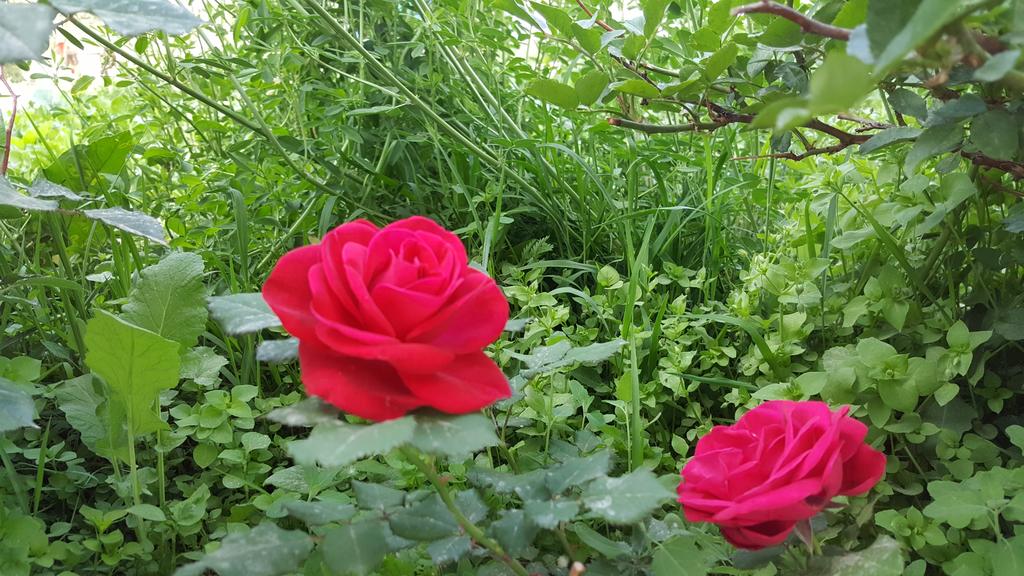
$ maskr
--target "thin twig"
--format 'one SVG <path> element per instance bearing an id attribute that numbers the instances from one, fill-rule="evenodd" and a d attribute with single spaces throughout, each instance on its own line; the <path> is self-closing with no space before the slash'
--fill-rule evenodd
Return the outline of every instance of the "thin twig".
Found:
<path id="1" fill-rule="evenodd" d="M 732 10 L 732 14 L 736 16 L 755 13 L 774 14 L 798 24 L 804 32 L 820 36 L 845 41 L 849 41 L 851 30 L 830 25 L 813 19 L 785 5 L 769 0 L 761 1 L 738 7 Z"/>
<path id="2" fill-rule="evenodd" d="M 8 81 L 2 67 L 0 67 L 0 82 L 5 88 L 12 99 L 12 111 L 5 131 L 4 150 L 2 160 L 0 160 L 0 176 L 6 176 L 8 171 L 12 141 L 18 109 L 18 102 L 19 96 Z"/>

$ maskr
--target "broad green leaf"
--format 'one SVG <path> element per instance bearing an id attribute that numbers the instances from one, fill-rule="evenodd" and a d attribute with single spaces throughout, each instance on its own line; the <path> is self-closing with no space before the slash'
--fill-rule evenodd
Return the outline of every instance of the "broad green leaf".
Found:
<path id="1" fill-rule="evenodd" d="M 65 187 L 51 182 L 43 178 L 38 178 L 28 189 L 29 194 L 35 198 L 58 199 L 62 199 L 77 202 L 84 200 L 84 198 Z"/>
<path id="2" fill-rule="evenodd" d="M 649 99 L 659 97 L 661 93 L 657 87 L 644 80 L 638 78 L 634 78 L 613 84 L 615 90 L 622 93 Z"/>
<path id="3" fill-rule="evenodd" d="M 127 36 L 136 36 L 154 31 L 163 31 L 170 35 L 179 35 L 187 33 L 203 23 L 188 10 L 168 0 L 51 0 L 51 4 L 65 15 L 70 15 L 80 12 L 90 12 L 119 34 Z"/>
<path id="4" fill-rule="evenodd" d="M 336 467 L 345 466 L 366 457 L 384 454 L 413 440 L 416 428 L 416 420 L 412 417 L 405 417 L 369 425 L 356 425 L 341 422 L 318 424 L 308 438 L 291 442 L 288 446 L 288 452 L 298 463 L 308 465 L 319 464 L 326 467 Z"/>
<path id="5" fill-rule="evenodd" d="M 86 217 L 114 227 L 130 234 L 148 239 L 162 245 L 167 245 L 163 224 L 155 218 L 138 212 L 129 211 L 119 207 L 113 208 L 84 210 L 82 214 Z"/>
<path id="6" fill-rule="evenodd" d="M 158 263 L 143 269 L 124 306 L 122 316 L 124 320 L 181 344 L 184 350 L 195 346 L 205 329 L 208 313 L 206 307 L 206 289 L 203 283 L 203 259 L 195 254 L 173 252 Z"/>
<path id="7" fill-rule="evenodd" d="M 1002 109 L 993 109 L 978 116 L 971 122 L 970 133 L 971 142 L 986 156 L 1002 160 L 1011 160 L 1016 158 L 1020 143 L 1019 124 L 1013 115 Z"/>
<path id="8" fill-rule="evenodd" d="M 571 110 L 576 108 L 580 102 L 575 89 L 569 85 L 550 79 L 539 79 L 532 82 L 526 89 L 526 94 L 533 96 L 545 102 L 564 108 Z"/>
<path id="9" fill-rule="evenodd" d="M 540 528 L 553 529 L 562 523 L 571 521 L 579 514 L 580 506 L 577 500 L 563 499 L 559 500 L 526 501 L 524 505 L 524 511 L 529 519 Z"/>
<path id="10" fill-rule="evenodd" d="M 707 8 L 706 27 L 720 35 L 726 32 L 733 17 L 730 12 L 737 0 L 718 0 Z"/>
<path id="11" fill-rule="evenodd" d="M 897 142 L 916 139 L 922 133 L 921 129 L 905 126 L 901 126 L 887 129 L 877 133 L 868 140 L 860 145 L 859 150 L 860 154 L 867 154 Z"/>
<path id="12" fill-rule="evenodd" d="M 357 481 L 352 481 L 352 488 L 359 506 L 361 509 L 384 511 L 403 506 L 405 502 L 406 492 L 382 485 Z"/>
<path id="13" fill-rule="evenodd" d="M 827 55 L 823 64 L 815 70 L 810 80 L 809 110 L 814 115 L 837 113 L 851 108 L 873 89 L 874 85 L 869 66 L 854 57 L 839 51 L 833 51 Z"/>
<path id="14" fill-rule="evenodd" d="M 879 55 L 875 64 L 875 72 L 879 77 L 888 72 L 891 67 L 898 63 L 909 53 L 940 30 L 958 14 L 961 3 L 957 0 L 922 0 L 907 22 L 891 39 Z M 873 0 L 869 6 L 868 30 L 870 35 L 872 21 L 878 22 L 879 18 L 872 18 L 872 12 L 878 10 L 882 3 L 900 4 L 904 2 L 890 2 L 886 0 Z M 905 14 L 905 8 L 887 8 L 886 10 L 898 10 Z"/>
<path id="15" fill-rule="evenodd" d="M 974 78 L 979 81 L 986 82 L 996 82 L 1002 79 L 1007 73 L 1013 69 L 1020 55 L 1021 51 L 1017 49 L 1012 50 L 1007 50 L 994 55 L 982 66 L 974 72 Z"/>
<path id="16" fill-rule="evenodd" d="M 953 482 L 940 480 L 929 482 L 928 490 L 933 500 L 923 511 L 926 516 L 946 523 L 955 528 L 965 529 L 974 519 L 986 517 L 989 513 L 985 495 L 967 486 Z"/>
<path id="17" fill-rule="evenodd" d="M 542 21 L 537 19 L 536 16 L 529 11 L 521 4 L 515 0 L 495 0 L 493 6 L 498 9 L 506 12 L 541 31 L 549 32 Z"/>
<path id="18" fill-rule="evenodd" d="M 905 168 L 908 173 L 913 173 L 922 161 L 937 155 L 954 150 L 962 143 L 964 135 L 963 127 L 957 124 L 947 124 L 926 129 L 917 139 L 905 159 Z"/>
<path id="19" fill-rule="evenodd" d="M 290 515 L 302 521 L 310 526 L 319 526 L 332 523 L 346 521 L 354 517 L 356 513 L 356 508 L 350 504 L 325 501 L 295 501 L 286 503 L 284 507 Z"/>
<path id="20" fill-rule="evenodd" d="M 805 98 L 787 97 L 774 101 L 762 108 L 750 126 L 757 128 L 769 128 L 776 132 L 784 132 L 808 122 L 812 116 L 808 108 L 808 102 Z"/>
<path id="21" fill-rule="evenodd" d="M 163 522 L 167 520 L 166 516 L 160 508 L 150 504 L 140 503 L 127 509 L 127 512 L 142 519 L 154 522 Z"/>
<path id="22" fill-rule="evenodd" d="M 933 127 L 962 121 L 984 113 L 988 108 L 984 101 L 979 97 L 973 94 L 967 94 L 957 99 L 946 102 L 930 111 L 925 123 L 925 127 Z"/>
<path id="23" fill-rule="evenodd" d="M 592 70 L 577 80 L 575 84 L 575 90 L 580 105 L 588 106 L 595 103 L 607 87 L 610 81 L 607 74 L 599 70 Z"/>
<path id="24" fill-rule="evenodd" d="M 203 346 L 191 349 L 182 355 L 181 362 L 181 378 L 191 380 L 200 386 L 209 387 L 215 387 L 220 381 L 220 370 L 229 363 L 228 359 L 220 355 L 212 348 Z"/>
<path id="25" fill-rule="evenodd" d="M 822 567 L 812 573 L 824 576 L 903 576 L 905 564 L 903 549 L 895 539 L 887 536 L 881 536 L 869 547 L 860 551 L 847 553 L 840 556 L 823 558 Z"/>
<path id="26" fill-rule="evenodd" d="M 553 494 L 560 494 L 571 487 L 580 486 L 586 482 L 607 474 L 611 461 L 611 451 L 604 450 L 589 456 L 567 458 L 559 464 L 548 469 L 546 483 Z"/>
<path id="27" fill-rule="evenodd" d="M 522 555 L 532 544 L 540 529 L 528 519 L 523 510 L 506 510 L 500 518 L 492 523 L 489 528 L 490 533 L 496 538 L 506 552 L 515 557 Z"/>
<path id="28" fill-rule="evenodd" d="M 109 399 L 105 392 L 105 386 L 90 374 L 61 382 L 56 388 L 54 395 L 59 409 L 63 412 L 68 423 L 78 432 L 83 443 L 95 453 L 112 460 L 116 458 L 123 460 L 127 460 L 127 451 L 126 438 L 121 426 L 115 427 L 115 423 L 110 422 L 108 415 Z"/>
<path id="29" fill-rule="evenodd" d="M 654 555 L 652 566 L 654 576 L 705 576 L 707 572 L 707 555 L 697 548 L 693 537 L 689 535 L 678 536 L 659 546 Z"/>
<path id="30" fill-rule="evenodd" d="M 298 358 L 298 340 L 294 338 L 279 340 L 270 340 L 261 342 L 257 349 L 257 360 L 262 362 L 275 363 L 283 363 L 293 361 Z"/>
<path id="31" fill-rule="evenodd" d="M 728 43 L 702 62 L 703 67 L 701 72 L 705 80 L 712 83 L 717 78 L 736 62 L 738 54 L 738 45 L 734 43 Z"/>
<path id="32" fill-rule="evenodd" d="M 390 551 L 387 542 L 389 535 L 387 525 L 383 520 L 371 519 L 334 528 L 326 533 L 320 548 L 326 565 L 337 574 L 354 574 L 358 576 L 364 576 L 372 573 Z"/>
<path id="33" fill-rule="evenodd" d="M 569 341 L 562 340 L 553 345 L 541 347 L 529 355 L 514 355 L 519 359 L 523 361 L 528 368 L 521 373 L 524 377 L 531 377 L 555 371 L 560 368 L 580 363 L 588 365 L 598 364 L 607 360 L 619 352 L 626 342 L 621 339 L 616 339 L 608 342 L 597 343 L 581 347 L 573 347 Z"/>
<path id="34" fill-rule="evenodd" d="M 451 536 L 459 532 L 459 526 L 455 519 L 437 494 L 432 493 L 421 501 L 411 506 L 393 512 L 388 519 L 392 531 L 395 535 L 415 541 L 432 541 Z"/>
<path id="35" fill-rule="evenodd" d="M 338 422 L 340 413 L 338 409 L 315 397 L 304 399 L 293 405 L 275 409 L 266 415 L 266 419 L 289 426 L 306 427 L 312 427 L 319 424 L 329 424 Z"/>
<path id="36" fill-rule="evenodd" d="M 473 543 L 469 537 L 464 535 L 458 535 L 438 540 L 429 544 L 426 549 L 433 563 L 438 566 L 442 566 L 457 561 L 471 550 Z"/>
<path id="37" fill-rule="evenodd" d="M 267 304 L 260 293 L 245 293 L 222 296 L 215 296 L 208 298 L 209 310 L 212 316 L 228 334 L 236 335 L 254 332 L 269 328 L 275 328 L 280 326 L 280 321 Z"/>
<path id="38" fill-rule="evenodd" d="M 543 2 L 531 2 L 531 7 L 543 16 L 549 26 L 564 36 L 568 37 L 572 35 L 572 30 L 573 18 L 567 13 L 564 10 Z"/>
<path id="39" fill-rule="evenodd" d="M 778 17 L 774 17 L 766 28 L 763 33 L 757 36 L 757 41 L 766 46 L 780 48 L 784 48 L 801 44 L 803 37 L 803 32 L 798 24 L 784 18 Z"/>
<path id="40" fill-rule="evenodd" d="M 100 311 L 88 322 L 85 343 L 87 348 L 86 362 L 91 370 L 102 377 L 107 384 L 116 407 L 122 410 L 128 429 L 137 436 L 167 427 L 159 416 L 158 399 L 161 391 L 174 387 L 178 380 L 180 367 L 178 354 L 179 344 L 126 322 L 106 312 Z"/>
<path id="41" fill-rule="evenodd" d="M 125 131 L 120 133 L 96 139 L 87 144 L 78 144 L 66 151 L 43 171 L 43 176 L 52 183 L 64 186 L 76 192 L 85 192 L 92 184 L 105 182 L 105 175 L 119 175 L 124 169 L 128 158 L 137 142 L 131 132 Z"/>
<path id="42" fill-rule="evenodd" d="M 666 501 L 672 499 L 674 495 L 659 482 L 652 473 L 646 470 L 639 470 L 617 478 L 602 477 L 591 482 L 584 490 L 583 501 L 586 507 L 596 515 L 614 524 L 630 524 L 642 520 Z"/>
<path id="43" fill-rule="evenodd" d="M 927 119 L 928 113 L 926 102 L 923 97 L 905 88 L 898 88 L 889 94 L 888 100 L 893 109 L 902 114 L 911 116 L 917 119 L 923 123 Z"/>
<path id="44" fill-rule="evenodd" d="M 233 533 L 226 536 L 217 550 L 208 554 L 197 562 L 181 567 L 175 572 L 173 576 L 201 576 L 209 571 L 214 571 L 220 576 L 277 576 L 294 572 L 309 554 L 313 547 L 313 539 L 304 532 L 282 529 L 271 523 L 264 523 L 244 534 Z M 359 551 L 349 557 L 351 562 L 361 557 Z"/>
<path id="45" fill-rule="evenodd" d="M 13 382 L 0 377 L 0 434 L 23 427 L 34 427 L 35 405 L 27 391 Z"/>
<path id="46" fill-rule="evenodd" d="M 0 206 L 8 206 L 19 209 L 34 211 L 53 211 L 59 209 L 59 205 L 56 201 L 44 200 L 21 194 L 4 178 L 0 176 Z"/>
<path id="47" fill-rule="evenodd" d="M 1012 538 L 1003 539 L 997 543 L 994 552 L 990 557 L 993 570 L 992 576 L 1017 576 L 1024 573 L 1024 536 L 1019 535 Z"/>
<path id="48" fill-rule="evenodd" d="M 602 48 L 602 38 L 603 36 L 602 29 L 594 25 L 587 27 L 581 26 L 579 22 L 574 22 L 572 29 L 572 34 L 579 44 L 584 50 L 592 55 L 596 55 Z"/>
<path id="49" fill-rule="evenodd" d="M 462 415 L 422 414 L 415 416 L 416 425 L 411 444 L 424 452 L 448 456 L 466 456 L 488 447 L 497 445 L 499 440 L 494 430 L 494 424 L 480 412 Z"/>
<path id="50" fill-rule="evenodd" d="M 583 522 L 576 522 L 571 527 L 572 531 L 579 537 L 582 542 L 608 559 L 614 559 L 631 553 L 631 547 L 625 542 L 612 540 L 599 533 L 591 528 Z"/>
<path id="51" fill-rule="evenodd" d="M 993 325 L 993 331 L 1007 340 L 1014 341 L 1024 340 L 1024 308 L 1015 308 L 999 314 Z"/>
<path id="52" fill-rule="evenodd" d="M 54 24 L 55 11 L 48 6 L 37 4 L 0 4 L 0 64 L 40 59 L 48 47 Z"/>
<path id="53" fill-rule="evenodd" d="M 664 18 L 666 9 L 671 0 L 642 0 L 641 5 L 643 10 L 644 20 L 644 36 L 650 38 L 656 33 Z"/>
<path id="54" fill-rule="evenodd" d="M 867 15 L 868 5 L 868 0 L 850 0 L 845 2 L 831 23 L 834 26 L 845 28 L 852 28 L 861 24 L 865 21 Z"/>

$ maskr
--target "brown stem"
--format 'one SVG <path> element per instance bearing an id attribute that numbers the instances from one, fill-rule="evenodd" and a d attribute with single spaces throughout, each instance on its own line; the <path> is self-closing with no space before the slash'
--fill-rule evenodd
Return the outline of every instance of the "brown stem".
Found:
<path id="1" fill-rule="evenodd" d="M 8 81 L 1 66 L 0 69 L 0 82 L 6 88 L 7 92 L 12 98 L 12 111 L 5 131 L 4 150 L 2 160 L 0 160 L 0 176 L 6 176 L 8 170 L 11 150 L 11 146 L 18 109 L 18 95 Z"/>
<path id="2" fill-rule="evenodd" d="M 848 42 L 851 34 L 851 30 L 830 25 L 813 19 L 785 5 L 769 0 L 762 0 L 757 2 L 738 7 L 732 10 L 732 14 L 737 16 L 746 14 L 759 13 L 772 14 L 786 19 L 798 24 L 803 31 L 807 33 Z"/>
<path id="3" fill-rule="evenodd" d="M 783 159 L 788 159 L 796 161 L 802 160 L 817 155 L 837 153 L 852 145 L 852 143 L 840 143 L 827 147 L 811 148 L 802 153 L 787 152 L 764 155 L 744 156 L 731 158 L 735 161 L 748 160 L 756 160 L 772 158 Z"/>

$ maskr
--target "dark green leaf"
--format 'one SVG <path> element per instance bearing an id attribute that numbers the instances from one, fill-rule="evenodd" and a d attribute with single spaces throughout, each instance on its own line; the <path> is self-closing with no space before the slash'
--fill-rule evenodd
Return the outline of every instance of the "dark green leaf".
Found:
<path id="1" fill-rule="evenodd" d="M 412 506 L 395 511 L 388 519 L 393 533 L 400 537 L 418 541 L 432 541 L 451 536 L 457 533 L 459 529 L 458 524 L 437 494 L 432 494 Z"/>
<path id="2" fill-rule="evenodd" d="M 613 560 L 616 558 L 630 554 L 631 550 L 630 546 L 626 542 L 610 540 L 594 530 L 582 522 L 578 522 L 572 525 L 572 530 L 580 539 L 585 544 L 607 558 Z"/>
<path id="3" fill-rule="evenodd" d="M 497 445 L 499 440 L 494 430 L 494 424 L 480 412 L 462 415 L 424 414 L 417 415 L 415 432 L 410 443 L 424 452 L 448 456 L 466 456 L 488 447 Z"/>
<path id="4" fill-rule="evenodd" d="M 356 514 L 356 508 L 350 504 L 346 504 L 324 501 L 295 501 L 285 503 L 284 506 L 290 515 L 311 526 L 317 526 L 349 520 Z"/>
<path id="5" fill-rule="evenodd" d="M 707 563 L 707 556 L 696 547 L 693 536 L 684 535 L 676 537 L 660 546 L 655 553 L 652 565 L 654 576 L 705 576 L 708 570 Z"/>
<path id="6" fill-rule="evenodd" d="M 257 349 L 257 360 L 270 363 L 283 363 L 296 360 L 298 357 L 298 340 L 294 338 L 279 340 L 270 340 L 260 343 Z"/>
<path id="7" fill-rule="evenodd" d="M 23 195 L 16 191 L 5 178 L 0 177 L 0 206 L 8 206 L 20 209 L 34 211 L 53 211 L 59 209 L 59 205 L 56 201 L 45 200 Z"/>
<path id="8" fill-rule="evenodd" d="M 389 510 L 403 506 L 405 502 L 406 492 L 382 485 L 357 481 L 352 481 L 352 487 L 358 504 L 360 508 L 368 510 L 378 510 L 382 511 Z"/>
<path id="9" fill-rule="evenodd" d="M 948 124 L 926 129 L 917 139 L 906 157 L 905 168 L 908 173 L 913 173 L 921 162 L 931 157 L 956 149 L 963 141 L 964 131 L 961 125 L 955 124 Z"/>
<path id="10" fill-rule="evenodd" d="M 868 140 L 860 145 L 859 152 L 863 154 L 867 154 L 897 142 L 916 139 L 922 133 L 921 129 L 905 126 L 901 126 L 884 130 L 874 135 Z"/>
<path id="11" fill-rule="evenodd" d="M 304 399 L 293 405 L 275 409 L 266 415 L 267 419 L 289 426 L 306 427 L 312 427 L 319 424 L 329 424 L 338 422 L 340 413 L 338 409 L 324 402 L 318 398 L 312 397 Z"/>
<path id="12" fill-rule="evenodd" d="M 609 522 L 617 524 L 628 524 L 640 521 L 668 500 L 672 499 L 674 495 L 661 484 L 651 472 L 642 469 L 618 478 L 601 477 L 591 482 L 584 491 L 583 502 L 590 511 Z"/>
<path id="13" fill-rule="evenodd" d="M 370 575 L 390 552 L 387 541 L 388 535 L 387 524 L 382 520 L 372 519 L 335 528 L 327 532 L 320 547 L 326 565 L 336 574 L 353 574 L 360 576 Z"/>
<path id="14" fill-rule="evenodd" d="M 983 100 L 977 96 L 972 94 L 967 94 L 957 99 L 949 101 L 936 108 L 931 111 L 925 124 L 926 127 L 933 127 L 961 121 L 983 113 L 988 109 Z"/>
<path id="15" fill-rule="evenodd" d="M 510 510 L 503 513 L 502 517 L 491 524 L 490 531 L 506 551 L 514 557 L 522 555 L 532 543 L 540 529 L 528 519 L 522 510 Z"/>
<path id="16" fill-rule="evenodd" d="M 970 138 L 972 143 L 986 156 L 1002 160 L 1012 160 L 1016 157 L 1019 147 L 1019 124 L 1013 115 L 1002 109 L 993 109 L 978 116 L 971 122 Z"/>
<path id="17" fill-rule="evenodd" d="M 880 75 L 902 60 L 908 54 L 940 30 L 956 16 L 961 3 L 957 0 L 922 0 L 907 21 L 891 38 L 876 60 L 875 71 Z M 890 2 L 886 0 L 873 0 L 869 5 L 868 26 L 869 36 L 873 22 L 876 26 L 884 17 L 891 19 L 887 27 L 899 26 L 904 19 L 909 7 L 895 5 L 912 4 L 913 1 Z M 891 6 L 883 8 L 886 3 Z"/>
<path id="18" fill-rule="evenodd" d="M 547 473 L 547 485 L 553 494 L 559 494 L 571 487 L 580 486 L 586 482 L 607 474 L 610 466 L 611 455 L 610 451 L 605 450 L 589 456 L 568 458 L 561 463 L 549 469 Z"/>
<path id="19" fill-rule="evenodd" d="M 1007 73 L 1013 69 L 1020 54 L 1020 50 L 1015 49 L 1013 50 L 1007 50 L 994 55 L 981 67 L 974 72 L 974 78 L 979 81 L 986 82 L 996 82 L 1002 79 Z"/>
<path id="20" fill-rule="evenodd" d="M 579 512 L 580 506 L 578 502 L 574 500 L 562 499 L 564 500 L 545 500 L 539 501 L 533 500 L 525 502 L 524 511 L 533 523 L 542 528 L 554 529 L 561 523 L 568 522 L 574 519 Z"/>
<path id="21" fill-rule="evenodd" d="M 278 576 L 289 573 L 297 569 L 313 547 L 313 540 L 304 532 L 283 530 L 272 523 L 264 523 L 244 534 L 231 534 L 224 538 L 220 548 L 209 554 L 199 561 L 180 568 L 175 572 L 175 576 L 200 576 L 208 571 L 213 571 L 222 576 Z M 352 558 L 359 558 L 358 554 Z"/>
<path id="22" fill-rule="evenodd" d="M 82 214 L 88 218 L 99 221 L 128 233 L 148 239 L 162 245 L 167 245 L 163 224 L 158 220 L 148 215 L 117 207 L 113 208 L 84 210 Z"/>
<path id="23" fill-rule="evenodd" d="M 187 33 L 203 22 L 186 9 L 167 0 L 51 0 L 51 4 L 67 16 L 79 12 L 91 12 L 112 29 L 122 35 L 135 36 L 158 30 L 171 35 L 179 35 Z"/>
<path id="24" fill-rule="evenodd" d="M 362 458 L 384 454 L 411 441 L 415 435 L 416 421 L 411 417 L 405 417 L 369 425 L 355 425 L 341 422 L 317 424 L 308 438 L 291 442 L 288 446 L 288 452 L 298 463 L 308 465 L 319 464 L 326 467 L 339 467 L 348 465 Z"/>
<path id="25" fill-rule="evenodd" d="M 905 88 L 899 88 L 889 94 L 889 102 L 894 110 L 902 114 L 911 116 L 923 122 L 927 119 L 928 113 L 926 102 L 923 97 Z"/>

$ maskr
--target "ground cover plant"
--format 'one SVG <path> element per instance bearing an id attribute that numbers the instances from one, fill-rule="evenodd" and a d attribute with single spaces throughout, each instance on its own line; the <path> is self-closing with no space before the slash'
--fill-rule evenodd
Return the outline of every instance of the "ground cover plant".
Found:
<path id="1" fill-rule="evenodd" d="M 607 3 L 571 0 L 193 0 L 0 1 L 0 537 L 0 574 L 279 575 L 537 574 L 1010 576 L 1024 571 L 1024 289 L 1024 161 L 1022 155 L 1024 4 L 1016 0 L 823 0 L 813 1 L 653 0 Z M 71 54 L 95 54 L 98 66 L 86 73 Z"/>

